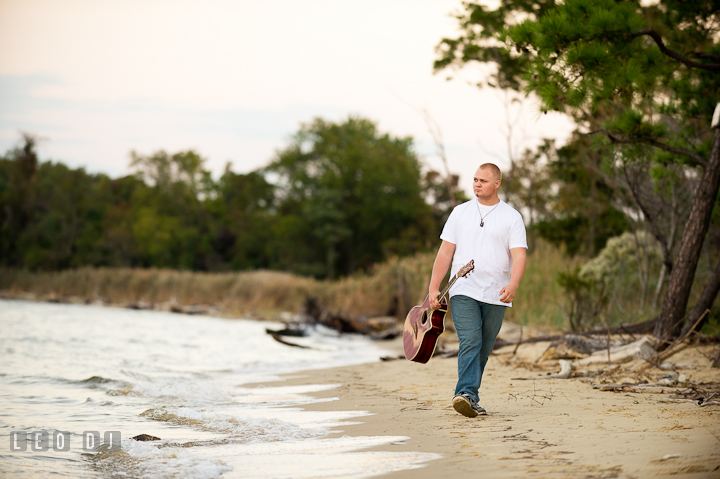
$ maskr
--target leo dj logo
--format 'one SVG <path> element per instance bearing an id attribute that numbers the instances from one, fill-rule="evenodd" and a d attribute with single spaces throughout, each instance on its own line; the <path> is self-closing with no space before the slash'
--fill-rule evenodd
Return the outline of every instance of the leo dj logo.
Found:
<path id="1" fill-rule="evenodd" d="M 57 452 L 65 452 L 70 451 L 71 433 L 59 431 L 37 431 L 33 432 L 10 432 L 10 450 L 13 452 L 24 452 L 28 450 L 28 443 L 30 446 L 30 450 L 34 452 L 43 452 L 51 449 Z M 107 450 L 114 451 L 121 449 L 120 443 L 121 439 L 120 431 L 106 431 L 102 437 L 98 431 L 86 431 L 82 433 L 82 449 L 86 452 L 94 452 L 98 446 L 105 445 Z"/>

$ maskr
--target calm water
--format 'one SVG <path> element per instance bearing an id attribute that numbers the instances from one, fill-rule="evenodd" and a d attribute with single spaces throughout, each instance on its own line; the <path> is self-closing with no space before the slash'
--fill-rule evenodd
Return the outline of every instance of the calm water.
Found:
<path id="1" fill-rule="evenodd" d="M 243 384 L 271 381 L 281 373 L 375 361 L 387 352 L 362 337 L 337 336 L 333 332 L 318 330 L 311 337 L 292 339 L 311 348 L 293 348 L 277 343 L 264 332 L 271 323 L 86 306 L 0 300 L 0 477 L 167 477 L 200 478 L 222 477 L 265 478 L 366 477 L 419 466 L 439 456 L 430 454 L 357 451 L 362 448 L 402 441 L 404 437 L 330 437 L 331 429 L 361 421 L 366 411 L 305 412 L 301 406 L 317 401 L 306 394 L 335 386 L 327 385 L 247 387 Z M 43 451 L 12 451 L 11 432 L 31 434 L 44 431 L 65 433 L 70 451 Z M 101 442 L 85 451 L 82 436 L 84 431 L 119 431 L 122 439 L 116 451 Z M 160 437 L 162 441 L 138 442 L 129 438 L 142 433 Z"/>

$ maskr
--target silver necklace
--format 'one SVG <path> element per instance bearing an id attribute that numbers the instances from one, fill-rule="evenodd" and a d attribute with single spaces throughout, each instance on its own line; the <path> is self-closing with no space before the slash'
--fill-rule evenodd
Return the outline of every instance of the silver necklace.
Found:
<path id="1" fill-rule="evenodd" d="M 480 210 L 479 205 L 479 201 L 476 201 L 476 205 L 481 219 L 479 226 L 482 227 L 484 227 L 484 218 Z M 498 203 L 484 216 L 487 216 L 494 211 L 494 209 L 499 205 L 499 201 Z"/>

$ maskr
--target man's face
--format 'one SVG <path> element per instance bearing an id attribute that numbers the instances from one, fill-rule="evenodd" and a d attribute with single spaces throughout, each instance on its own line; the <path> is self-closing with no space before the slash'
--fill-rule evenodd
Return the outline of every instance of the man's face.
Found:
<path id="1" fill-rule="evenodd" d="M 476 197 L 481 198 L 488 198 L 492 197 L 499 187 L 500 183 L 500 180 L 495 178 L 491 170 L 479 168 L 474 175 L 473 184 L 473 190 Z"/>

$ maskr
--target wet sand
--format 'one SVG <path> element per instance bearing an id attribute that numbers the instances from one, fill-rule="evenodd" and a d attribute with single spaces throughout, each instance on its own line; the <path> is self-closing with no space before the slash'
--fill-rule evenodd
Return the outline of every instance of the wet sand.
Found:
<path id="1" fill-rule="evenodd" d="M 339 400 L 305 406 L 310 410 L 364 410 L 374 415 L 351 420 L 362 424 L 343 426 L 338 435 L 367 436 L 407 436 L 405 443 L 384 445 L 380 450 L 440 453 L 443 457 L 421 468 L 393 473 L 386 476 L 394 479 L 480 476 L 484 478 L 536 477 L 541 478 L 640 478 L 662 476 L 678 478 L 720 477 L 720 405 L 701 407 L 690 401 L 675 402 L 665 394 L 617 393 L 593 389 L 590 383 L 601 381 L 597 378 L 540 379 L 540 375 L 559 370 L 557 361 L 547 361 L 538 366 L 534 361 L 542 355 L 549 343 L 521 346 L 514 356 L 512 347 L 503 348 L 490 358 L 480 393 L 480 403 L 488 412 L 487 416 L 467 419 L 453 411 L 451 400 L 456 380 L 457 358 L 434 358 L 427 364 L 418 364 L 403 359 L 341 368 L 312 371 L 287 378 L 286 384 L 343 384 L 337 388 L 315 395 L 319 397 L 335 397 Z M 682 365 L 675 369 L 685 373 L 690 381 L 720 381 L 720 369 L 709 369 L 710 361 L 698 350 L 690 348 L 670 359 Z M 617 375 L 632 367 L 631 363 L 614 368 Z M 659 377 L 667 372 L 655 370 L 644 375 Z M 707 355 L 718 346 L 705 346 Z"/>

